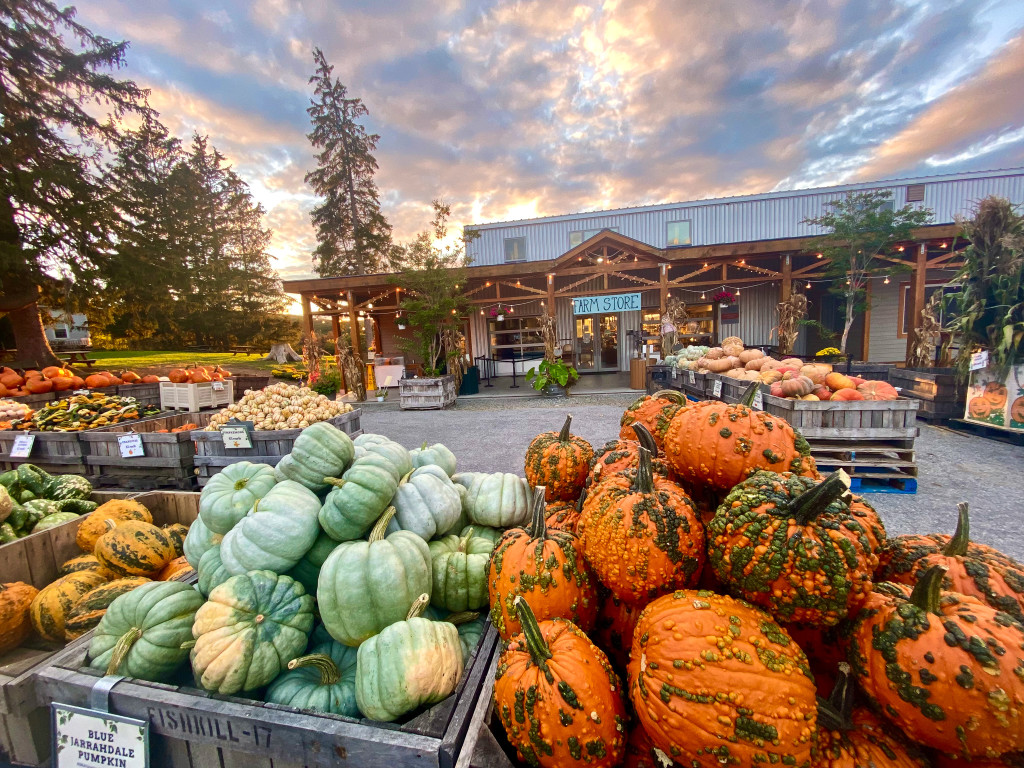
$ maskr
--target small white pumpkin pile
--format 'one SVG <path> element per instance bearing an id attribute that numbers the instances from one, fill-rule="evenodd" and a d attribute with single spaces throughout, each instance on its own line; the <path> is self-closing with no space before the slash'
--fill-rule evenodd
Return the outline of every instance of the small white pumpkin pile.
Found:
<path id="1" fill-rule="evenodd" d="M 23 403 L 7 399 L 0 399 L 0 421 L 12 421 L 30 418 L 33 410 Z"/>
<path id="2" fill-rule="evenodd" d="M 242 421 L 253 421 L 257 430 L 275 430 L 305 428 L 315 423 L 325 421 L 352 410 L 352 405 L 338 402 L 304 387 L 297 387 L 282 383 L 276 383 L 262 390 L 248 391 L 238 402 L 228 406 L 213 417 L 205 431 L 217 431 L 232 418 Z"/>

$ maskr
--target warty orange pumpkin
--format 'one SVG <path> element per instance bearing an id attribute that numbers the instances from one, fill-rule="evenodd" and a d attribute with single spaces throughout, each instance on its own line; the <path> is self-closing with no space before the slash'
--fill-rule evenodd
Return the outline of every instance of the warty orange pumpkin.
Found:
<path id="1" fill-rule="evenodd" d="M 633 426 L 638 423 L 643 426 L 651 433 L 657 446 L 661 450 L 664 435 L 672 418 L 679 409 L 687 403 L 684 395 L 674 390 L 662 390 L 639 398 L 625 410 L 620 422 L 620 438 L 624 440 L 633 440 L 636 436 Z"/>
<path id="2" fill-rule="evenodd" d="M 593 447 L 585 440 L 570 433 L 572 415 L 568 415 L 560 432 L 546 432 L 534 438 L 526 451 L 525 476 L 531 486 L 545 486 L 548 501 L 576 501 L 583 489 L 594 456 Z"/>
<path id="3" fill-rule="evenodd" d="M 652 455 L 652 469 L 656 476 L 669 477 L 669 468 L 651 432 L 640 422 L 631 425 L 635 439 L 620 438 L 606 443 L 604 447 L 595 453 L 592 469 L 587 480 L 587 487 L 591 488 L 603 478 L 628 470 L 636 470 L 639 462 L 640 448 L 645 447 Z"/>
<path id="4" fill-rule="evenodd" d="M 30 606 L 39 591 L 35 586 L 22 582 L 8 582 L 0 585 L 0 653 L 4 653 L 17 647 L 28 637 L 32 630 L 32 626 L 30 618 Z"/>

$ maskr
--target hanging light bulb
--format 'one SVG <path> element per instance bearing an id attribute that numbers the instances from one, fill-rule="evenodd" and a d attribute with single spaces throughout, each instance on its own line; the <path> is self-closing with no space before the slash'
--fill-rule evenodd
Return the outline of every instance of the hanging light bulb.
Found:
<path id="1" fill-rule="evenodd" d="M 457 310 L 453 309 L 451 310 L 451 314 L 456 315 L 456 311 Z"/>
<path id="2" fill-rule="evenodd" d="M 942 242 L 944 243 L 941 243 L 940 247 L 944 249 L 945 248 L 946 248 L 948 244 L 946 242 Z"/>
<path id="3" fill-rule="evenodd" d="M 811 289 L 811 283 L 808 281 L 806 284 L 805 288 L 808 290 Z"/>
<path id="4" fill-rule="evenodd" d="M 480 311 L 480 315 L 485 315 L 484 310 L 481 309 Z"/>
<path id="5" fill-rule="evenodd" d="M 817 253 L 816 256 L 818 259 L 822 259 L 823 258 L 823 254 L 821 253 Z"/>
<path id="6" fill-rule="evenodd" d="M 514 311 L 512 307 L 511 306 L 508 310 L 509 314 L 515 313 L 514 312 Z"/>
<path id="7" fill-rule="evenodd" d="M 701 299 L 705 299 L 705 294 L 703 291 L 701 294 Z"/>
<path id="8" fill-rule="evenodd" d="M 368 309 L 373 309 L 373 305 L 374 304 L 370 303 L 366 306 L 368 306 Z"/>
<path id="9" fill-rule="evenodd" d="M 602 257 L 598 257 L 596 261 L 597 261 L 598 264 L 600 264 L 603 262 L 603 258 Z"/>
<path id="10" fill-rule="evenodd" d="M 897 247 L 898 252 L 904 252 L 905 249 L 902 245 Z"/>
<path id="11" fill-rule="evenodd" d="M 490 281 L 488 281 L 485 283 L 485 287 L 490 287 L 491 285 Z"/>
<path id="12" fill-rule="evenodd" d="M 883 284 L 889 284 L 890 282 L 888 275 L 886 275 L 884 279 Z"/>
<path id="13" fill-rule="evenodd" d="M 737 289 L 735 295 L 738 296 L 740 295 L 740 289 Z"/>

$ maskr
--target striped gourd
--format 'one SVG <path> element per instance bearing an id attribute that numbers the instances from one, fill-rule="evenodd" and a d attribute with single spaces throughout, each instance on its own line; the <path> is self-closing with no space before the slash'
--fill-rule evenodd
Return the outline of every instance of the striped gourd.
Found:
<path id="1" fill-rule="evenodd" d="M 81 636 L 96 626 L 100 621 L 110 604 L 118 597 L 145 583 L 149 583 L 149 579 L 142 577 L 129 577 L 115 580 L 97 587 L 93 589 L 81 597 L 66 617 L 65 628 L 65 636 L 68 641 Z"/>
<path id="2" fill-rule="evenodd" d="M 101 564 L 110 571 L 119 576 L 142 576 L 151 577 L 155 575 L 174 558 L 174 550 L 169 538 L 160 528 L 142 521 L 128 521 L 117 525 L 112 521 L 108 521 L 111 528 L 97 540 L 94 553 Z"/>
<path id="3" fill-rule="evenodd" d="M 107 520 L 121 521 L 136 520 L 152 523 L 152 516 L 144 506 L 136 501 L 116 499 L 106 502 L 85 518 L 79 527 L 76 539 L 77 544 L 82 551 L 88 553 L 94 552 L 96 542 L 108 529 Z"/>
<path id="4" fill-rule="evenodd" d="M 100 563 L 94 554 L 82 554 L 66 561 L 59 569 L 59 575 L 64 576 L 74 572 L 85 571 L 93 571 L 109 579 L 113 578 L 113 574 L 106 570 Z"/>
<path id="5" fill-rule="evenodd" d="M 103 576 L 91 571 L 81 571 L 61 577 L 40 591 L 33 600 L 30 606 L 30 616 L 34 630 L 44 640 L 57 643 L 64 643 L 66 619 L 79 599 L 89 592 L 107 581 Z"/>

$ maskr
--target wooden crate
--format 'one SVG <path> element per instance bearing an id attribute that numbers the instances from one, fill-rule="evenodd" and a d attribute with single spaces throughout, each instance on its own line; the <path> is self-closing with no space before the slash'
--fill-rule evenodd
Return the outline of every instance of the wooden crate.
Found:
<path id="1" fill-rule="evenodd" d="M 684 370 L 678 370 L 677 387 L 691 399 L 699 400 L 712 399 L 712 388 L 715 374 Z M 693 376 L 691 381 L 691 372 Z"/>
<path id="2" fill-rule="evenodd" d="M 261 430 L 253 433 L 252 448 L 242 449 L 229 449 L 224 446 L 220 431 L 192 431 L 191 438 L 195 441 L 196 453 L 194 460 L 199 485 L 204 486 L 208 480 L 226 466 L 242 461 L 275 465 L 285 455 L 291 452 L 295 440 L 303 429 L 287 429 L 283 430 Z M 353 438 L 363 433 L 360 424 L 361 409 L 354 409 L 329 420 L 331 424 L 345 432 Z"/>
<path id="3" fill-rule="evenodd" d="M 87 474 L 87 467 L 84 460 L 83 446 L 79 439 L 79 432 L 29 432 L 36 437 L 29 458 L 16 458 L 10 456 L 16 437 L 23 431 L 0 431 L 0 470 L 4 471 L 14 469 L 20 464 L 31 463 L 52 474 Z"/>
<path id="4" fill-rule="evenodd" d="M 80 438 L 85 447 L 85 461 L 89 468 L 89 476 L 97 485 L 136 489 L 175 488 L 181 490 L 192 490 L 196 485 L 195 463 L 196 447 L 190 431 L 160 434 L 158 430 L 169 430 L 192 422 L 204 428 L 212 418 L 212 412 L 165 415 L 127 424 L 122 424 L 81 433 Z M 144 456 L 135 458 L 121 458 L 118 436 L 129 432 L 138 433 L 142 439 Z"/>
<path id="5" fill-rule="evenodd" d="M 967 383 L 958 378 L 954 368 L 893 368 L 889 374 L 889 382 L 900 389 L 901 396 L 912 398 L 921 402 L 917 417 L 932 420 L 955 419 L 962 417 L 965 409 Z"/>
<path id="6" fill-rule="evenodd" d="M 264 389 L 269 385 L 271 378 L 269 375 L 260 376 L 258 375 L 233 375 L 231 378 L 234 383 L 234 396 L 236 402 L 244 396 L 245 392 L 250 390 L 257 391 Z"/>
<path id="7" fill-rule="evenodd" d="M 158 382 L 156 383 L 139 383 L 131 385 L 120 385 L 116 386 L 116 394 L 120 396 L 131 397 L 135 398 L 141 405 L 160 405 L 160 386 Z"/>
<path id="8" fill-rule="evenodd" d="M 435 378 L 426 378 L 404 379 L 399 380 L 400 404 L 400 409 L 442 409 L 454 404 L 456 397 L 455 381 L 453 376 L 442 376 Z"/>
<path id="9" fill-rule="evenodd" d="M 741 402 L 749 387 L 754 382 L 750 381 L 736 379 L 719 374 L 709 374 L 709 376 L 715 376 L 721 383 L 721 393 L 718 399 L 726 403 L 735 404 Z M 771 388 L 765 384 L 761 384 L 760 387 L 763 395 L 767 395 Z M 709 390 L 708 398 L 712 398 L 711 390 Z"/>
<path id="10" fill-rule="evenodd" d="M 652 394 L 657 391 L 676 388 L 674 375 L 675 371 L 674 366 L 664 365 L 653 365 L 646 368 L 646 390 L 647 394 Z"/>
<path id="11" fill-rule="evenodd" d="M 180 383 L 160 381 L 159 385 L 161 410 L 184 410 L 195 412 L 205 408 L 221 408 L 234 402 L 234 383 L 232 379 L 228 379 L 223 382 L 224 388 L 220 390 L 215 390 L 212 382 L 190 383 Z"/>
<path id="12" fill-rule="evenodd" d="M 920 402 L 905 397 L 889 401 L 812 401 L 792 400 L 764 395 L 764 411 L 785 419 L 812 444 L 818 439 L 835 440 L 913 440 L 917 435 L 916 414 Z"/>
<path id="13" fill-rule="evenodd" d="M 20 764 L 36 766 L 48 764 L 50 753 L 50 726 L 48 701 L 36 698 L 34 683 L 35 673 L 61 651 L 61 646 L 48 644 L 37 639 L 30 641 L 0 657 L 0 758 Z M 38 533 L 3 546 L 0 558 L 0 582 L 23 581 L 41 589 L 57 578 L 60 566 L 67 560 L 82 553 L 75 540 L 83 517 Z M 131 496 L 151 510 L 155 524 L 190 523 L 198 517 L 199 493 L 153 492 Z M 125 498 L 129 493 L 101 492 L 93 493 L 93 500 L 101 502 L 113 498 Z M 89 633 L 68 646 L 86 651 L 91 637 Z"/>
<path id="14" fill-rule="evenodd" d="M 362 768 L 450 768 L 467 764 L 469 754 L 463 755 L 471 723 L 478 727 L 491 702 L 488 681 L 492 679 L 501 641 L 490 625 L 470 659 L 456 691 L 445 700 L 404 722 L 391 724 L 312 712 L 239 697 L 214 696 L 191 686 L 189 670 L 183 671 L 181 685 L 165 685 L 127 678 L 110 691 L 109 702 L 111 713 L 150 721 L 151 765 L 167 768 L 317 768 L 324 766 L 352 765 Z M 53 701 L 87 707 L 92 686 L 102 677 L 98 671 L 83 668 L 87 648 L 79 645 L 68 648 L 35 674 L 37 701 Z"/>
<path id="15" fill-rule="evenodd" d="M 17 402 L 25 404 L 35 410 L 57 399 L 57 393 L 49 392 L 50 393 L 33 394 L 22 396 L 6 398 Z"/>

